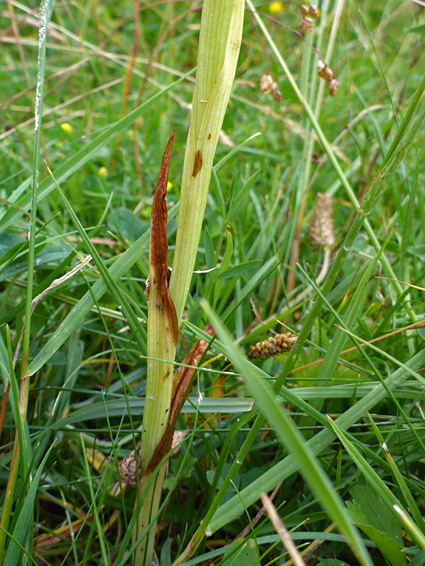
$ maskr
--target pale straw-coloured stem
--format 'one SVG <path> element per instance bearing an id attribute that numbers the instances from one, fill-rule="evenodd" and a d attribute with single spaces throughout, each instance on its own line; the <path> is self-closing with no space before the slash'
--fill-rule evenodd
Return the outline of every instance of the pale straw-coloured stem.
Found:
<path id="1" fill-rule="evenodd" d="M 177 317 L 177 324 L 180 325 L 194 267 L 201 231 L 215 151 L 234 79 L 242 35 L 244 11 L 244 0 L 204 0 L 201 23 L 196 82 L 192 105 L 192 113 L 184 159 L 177 233 L 172 274 L 169 289 L 169 294 L 174 305 Z M 145 469 L 166 429 L 171 401 L 172 373 L 172 363 L 175 357 L 175 343 L 165 320 L 154 308 L 148 310 L 148 356 L 147 389 L 141 448 L 142 465 Z M 135 562 L 137 566 L 151 566 L 153 557 L 156 525 L 153 521 L 158 512 L 166 464 L 163 464 L 157 477 L 146 495 L 139 514 L 139 520 L 133 534 L 133 542 L 137 541 L 147 527 L 152 526 L 137 548 Z M 142 476 L 139 487 L 139 497 L 141 497 L 151 477 L 150 473 Z M 153 305 L 155 301 L 150 297 L 149 302 Z"/>

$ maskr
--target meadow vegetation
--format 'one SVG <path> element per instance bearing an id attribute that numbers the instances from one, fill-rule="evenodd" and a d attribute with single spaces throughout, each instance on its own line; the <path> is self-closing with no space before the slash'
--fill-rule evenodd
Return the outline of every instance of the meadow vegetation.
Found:
<path id="1" fill-rule="evenodd" d="M 323 0 L 315 7 L 295 3 L 246 0 L 240 52 L 234 81 L 214 157 L 203 222 L 201 197 L 192 211 L 181 199 L 182 175 L 196 75 L 214 68 L 198 54 L 202 1 L 69 2 L 5 0 L 0 10 L 0 146 L 3 164 L 0 182 L 0 369 L 2 393 L 0 408 L 0 477 L 1 483 L 0 564 L 150 566 L 149 544 L 159 566 L 207 564 L 226 565 L 425 565 L 425 378 L 425 284 L 425 169 L 423 160 L 425 103 L 425 9 L 420 2 Z M 167 229 L 171 297 L 179 332 L 176 344 L 166 330 L 148 328 L 148 298 L 157 292 L 151 276 L 147 292 L 152 209 L 157 182 L 167 200 L 160 216 Z M 161 425 L 139 456 L 144 410 L 153 396 L 146 378 L 152 367 L 171 368 L 186 387 L 168 386 L 174 426 Z M 193 269 L 188 248 L 175 249 L 179 210 L 183 229 L 193 230 Z M 207 161 L 196 157 L 188 176 L 195 178 Z M 202 96 L 194 107 L 194 119 L 204 111 Z M 166 281 L 166 263 L 162 264 L 161 281 Z M 162 437 L 162 451 L 151 454 Z M 174 428 L 175 450 L 169 455 Z M 139 473 L 150 464 L 149 475 Z"/>

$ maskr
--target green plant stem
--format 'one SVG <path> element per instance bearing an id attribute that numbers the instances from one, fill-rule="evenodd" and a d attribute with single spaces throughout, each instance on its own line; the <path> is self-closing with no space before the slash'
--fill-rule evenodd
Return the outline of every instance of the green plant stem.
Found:
<path id="1" fill-rule="evenodd" d="M 180 206 L 172 274 L 170 284 L 170 294 L 176 308 L 177 318 L 180 324 L 192 276 L 201 231 L 215 150 L 234 78 L 241 40 L 244 8 L 244 0 L 206 0 L 203 6 L 199 47 L 197 76 L 192 106 L 192 115 L 186 147 L 182 180 Z"/>
<path id="2" fill-rule="evenodd" d="M 193 272 L 200 236 L 216 147 L 234 79 L 241 41 L 244 11 L 244 0 L 204 0 L 201 23 L 196 81 L 192 105 L 192 114 L 184 159 L 176 243 L 169 292 L 176 314 L 178 327 L 181 320 Z M 172 384 L 172 365 L 176 350 L 170 326 L 156 310 L 155 301 L 151 298 L 152 290 L 151 286 L 148 311 L 148 360 L 146 402 L 143 423 L 141 455 L 143 470 L 147 467 L 166 429 L 171 402 Z M 163 463 L 156 480 L 148 491 L 140 510 L 138 523 L 133 533 L 133 542 L 151 523 L 150 531 L 137 548 L 135 564 L 151 566 L 154 549 L 156 523 L 151 521 L 157 516 L 166 467 Z M 151 476 L 147 471 L 139 484 L 139 497 L 141 497 Z M 150 268 L 150 281 L 154 280 Z"/>

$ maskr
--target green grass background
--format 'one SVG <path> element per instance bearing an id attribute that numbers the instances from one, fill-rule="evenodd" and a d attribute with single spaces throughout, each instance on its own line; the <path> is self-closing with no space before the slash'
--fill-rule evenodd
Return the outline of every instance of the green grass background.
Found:
<path id="1" fill-rule="evenodd" d="M 158 560 L 165 566 L 178 557 L 203 519 L 211 534 L 186 564 L 284 564 L 289 559 L 266 515 L 254 524 L 244 546 L 233 542 L 260 510 L 259 492 L 270 492 L 282 481 L 273 502 L 308 564 L 358 564 L 357 559 L 310 484 L 298 473 L 297 452 L 280 431 L 288 414 L 307 446 L 305 466 L 313 471 L 314 453 L 358 529 L 374 565 L 425 564 L 423 372 L 425 331 L 420 327 L 400 330 L 424 319 L 423 301 L 425 237 L 423 100 L 425 9 L 409 1 L 363 2 L 323 1 L 321 16 L 305 43 L 297 32 L 300 16 L 296 3 L 282 3 L 282 10 L 271 14 L 270 3 L 254 3 L 272 39 L 267 38 L 248 9 L 237 75 L 223 129 L 233 145 L 218 146 L 201 241 L 177 353 L 179 362 L 210 320 L 225 325 L 210 348 L 177 428 L 190 431 L 178 454 L 171 459 L 157 544 Z M 2 157 L 0 192 L 0 369 L 3 385 L 11 383 L 2 426 L 0 469 L 4 503 L 17 428 L 22 447 L 4 564 L 131 564 L 129 540 L 134 493 L 118 483 L 118 461 L 133 449 L 141 423 L 146 365 L 146 296 L 150 209 L 162 154 L 172 128 L 177 128 L 169 175 L 169 254 L 173 254 L 181 172 L 194 76 L 191 72 L 196 64 L 200 2 L 56 2 L 48 30 L 46 52 L 38 61 L 38 3 L 3 2 L 0 14 L 0 146 Z M 338 268 L 321 290 L 314 283 L 325 259 L 308 234 L 317 191 L 332 195 L 335 238 L 329 261 Z M 288 328 L 305 342 L 288 356 L 247 363 L 233 340 L 243 349 Z M 36 296 L 91 254 L 90 264 L 42 297 L 32 313 L 28 345 L 21 348 L 14 373 L 9 369 L 22 329 L 28 287 Z M 44 65 L 43 114 L 39 151 L 34 143 L 34 104 L 38 65 Z M 327 60 L 340 84 L 334 99 L 316 73 L 317 49 L 325 59 L 329 45 L 334 46 Z M 377 197 L 367 222 L 345 241 L 361 198 L 371 187 Z M 28 357 L 30 378 L 27 410 L 22 427 L 17 407 L 23 355 Z M 31 183 L 34 176 L 34 144 L 38 161 L 37 220 L 31 245 L 28 241 Z M 259 79 L 267 71 L 278 82 L 282 103 L 259 90 Z M 290 84 L 293 76 L 308 106 L 307 112 Z M 263 385 L 275 385 L 281 412 Z M 399 505 L 409 517 L 402 520 L 392 506 Z M 295 270 L 293 291 L 288 288 L 288 276 Z M 359 345 L 379 337 L 373 348 Z M 318 126 L 328 144 L 317 141 Z M 285 74 L 278 53 L 293 75 Z M 202 298 L 214 309 L 202 310 Z M 27 270 L 32 252 L 34 273 Z M 263 417 L 252 424 L 259 409 Z M 258 402 L 249 413 L 251 398 Z"/>

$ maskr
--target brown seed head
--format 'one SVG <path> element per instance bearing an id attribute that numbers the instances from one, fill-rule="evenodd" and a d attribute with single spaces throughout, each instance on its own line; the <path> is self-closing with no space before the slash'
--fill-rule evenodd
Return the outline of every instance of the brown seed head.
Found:
<path id="1" fill-rule="evenodd" d="M 308 8 L 308 14 L 311 18 L 316 19 L 318 19 L 320 14 L 320 11 L 315 7 L 311 4 L 310 4 Z"/>
<path id="2" fill-rule="evenodd" d="M 294 334 L 287 332 L 287 333 L 276 335 L 249 347 L 248 357 L 250 358 L 263 359 L 290 351 L 295 343 L 297 338 Z"/>
<path id="3" fill-rule="evenodd" d="M 276 103 L 280 104 L 282 100 L 282 95 L 280 91 L 276 88 L 277 89 L 272 90 L 272 95 Z"/>
<path id="4" fill-rule="evenodd" d="M 321 60 L 319 60 L 317 64 L 317 68 L 319 76 L 328 82 L 330 82 L 333 78 L 333 73 L 329 66 Z"/>
<path id="5" fill-rule="evenodd" d="M 329 94 L 333 97 L 335 96 L 337 92 L 339 87 L 338 81 L 335 77 L 330 81 L 329 86 Z"/>
<path id="6" fill-rule="evenodd" d="M 299 28 L 302 33 L 306 35 L 310 34 L 312 32 L 314 24 L 312 20 L 306 17 L 303 17 L 299 24 Z"/>
<path id="7" fill-rule="evenodd" d="M 140 451 L 140 442 L 138 442 L 136 446 L 137 452 L 137 466 L 136 463 L 136 458 L 134 449 L 129 455 L 125 456 L 119 464 L 119 471 L 122 482 L 130 485 L 133 487 L 137 487 L 137 471 L 140 477 L 142 469 Z"/>

